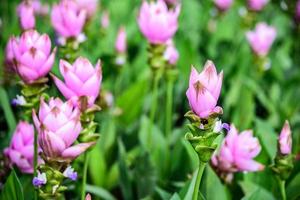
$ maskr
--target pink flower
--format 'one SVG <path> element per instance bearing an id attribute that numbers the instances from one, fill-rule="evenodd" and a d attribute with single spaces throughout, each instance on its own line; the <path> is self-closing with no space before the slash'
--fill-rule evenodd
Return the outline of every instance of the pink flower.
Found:
<path id="1" fill-rule="evenodd" d="M 49 11 L 49 6 L 48 4 L 44 4 L 44 5 L 39 1 L 41 0 L 32 0 L 32 4 L 34 11 L 35 14 L 40 15 L 47 15 Z"/>
<path id="2" fill-rule="evenodd" d="M 93 105 L 97 97 L 98 97 L 101 85 L 102 75 L 101 65 L 99 60 L 95 68 L 94 68 L 87 58 L 79 57 L 72 65 L 66 61 L 62 60 L 60 62 L 60 71 L 63 77 L 65 82 L 63 82 L 55 76 L 52 76 L 56 85 L 65 98 L 70 99 L 73 103 L 74 106 L 80 107 L 80 97 L 85 96 L 88 98 L 88 105 L 91 106 Z"/>
<path id="3" fill-rule="evenodd" d="M 120 27 L 120 29 L 119 29 L 115 45 L 115 47 L 118 53 L 125 53 L 127 48 L 126 35 L 125 27 Z"/>
<path id="4" fill-rule="evenodd" d="M 164 0 L 166 3 L 174 5 L 178 3 L 178 0 Z"/>
<path id="5" fill-rule="evenodd" d="M 175 65 L 179 57 L 179 54 L 175 46 L 174 45 L 172 40 L 169 40 L 167 43 L 167 47 L 164 53 L 164 57 L 168 62 L 171 65 Z"/>
<path id="6" fill-rule="evenodd" d="M 181 6 L 177 5 L 174 10 L 169 10 L 166 4 L 163 0 L 159 0 L 156 2 L 152 2 L 148 3 L 148 2 L 144 0 L 139 13 L 138 20 L 139 27 L 144 36 L 147 38 L 150 43 L 155 44 L 160 44 L 164 43 L 168 40 L 173 37 L 173 36 L 177 30 L 178 26 L 178 18 L 180 11 L 180 7 Z"/>
<path id="7" fill-rule="evenodd" d="M 296 9 L 295 14 L 296 21 L 300 22 L 300 0 L 298 0 L 296 5 Z"/>
<path id="8" fill-rule="evenodd" d="M 34 9 L 31 1 L 23 1 L 18 5 L 17 10 L 17 11 L 19 18 L 20 24 L 22 29 L 25 30 L 33 29 L 35 26 L 35 22 Z"/>
<path id="9" fill-rule="evenodd" d="M 5 62 L 6 66 L 14 70 L 15 72 L 13 63 L 14 61 L 13 45 L 13 39 L 12 37 L 8 40 L 5 50 Z"/>
<path id="10" fill-rule="evenodd" d="M 292 149 L 292 142 L 291 131 L 290 126 L 288 121 L 285 121 L 285 123 L 281 131 L 278 142 L 279 142 L 280 153 L 284 155 L 290 154 Z"/>
<path id="11" fill-rule="evenodd" d="M 213 156 L 212 163 L 216 168 L 222 172 L 229 173 L 243 171 L 259 171 L 264 169 L 264 166 L 252 159 L 260 153 L 261 147 L 257 138 L 253 137 L 252 130 L 246 130 L 238 134 L 238 131 L 232 123 L 230 130 L 225 138 L 220 150 L 219 154 Z"/>
<path id="12" fill-rule="evenodd" d="M 222 107 L 216 106 L 219 97 L 222 85 L 223 75 L 223 70 L 221 73 L 217 74 L 216 68 L 212 61 L 207 61 L 202 72 L 198 73 L 196 69 L 193 66 L 192 68 L 189 81 L 189 87 L 186 93 L 189 103 L 190 107 L 196 115 L 197 114 L 200 118 L 206 118 L 215 113 L 222 113 Z"/>
<path id="13" fill-rule="evenodd" d="M 79 6 L 77 5 L 75 1 L 69 0 L 62 0 L 59 4 L 55 4 L 51 12 L 51 21 L 52 25 L 57 33 L 61 36 L 68 38 L 69 37 L 75 37 L 79 35 L 82 31 L 83 27 L 85 23 L 87 12 L 86 14 L 86 10 L 81 10 Z"/>
<path id="14" fill-rule="evenodd" d="M 249 9 L 254 11 L 258 11 L 262 10 L 264 6 L 268 3 L 268 0 L 248 0 L 248 5 Z"/>
<path id="15" fill-rule="evenodd" d="M 35 126 L 38 132 L 38 140 L 39 144 L 42 149 L 45 156 L 52 159 L 66 159 L 72 160 L 81 154 L 95 143 L 81 143 L 74 145 L 74 143 L 79 135 L 82 129 L 80 121 L 80 112 L 78 108 L 74 108 L 71 101 L 66 102 L 62 102 L 59 98 L 51 98 L 48 104 L 41 99 L 38 115 L 36 113 L 34 109 L 33 114 L 33 118 Z"/>
<path id="16" fill-rule="evenodd" d="M 231 6 L 233 2 L 233 0 L 214 0 L 214 3 L 219 10 L 224 11 L 228 10 Z"/>
<path id="17" fill-rule="evenodd" d="M 109 12 L 108 11 L 104 11 L 101 18 L 101 24 L 102 28 L 107 29 L 109 27 L 110 21 L 109 16 Z"/>
<path id="18" fill-rule="evenodd" d="M 38 79 L 43 77 L 50 71 L 55 59 L 55 54 L 56 50 L 55 48 L 51 54 L 51 40 L 47 34 L 40 35 L 36 30 L 30 30 L 25 32 L 21 35 L 20 39 L 16 38 L 12 39 L 13 54 L 15 59 L 14 65 L 17 72 L 24 82 L 30 83 Z"/>
<path id="19" fill-rule="evenodd" d="M 98 0 L 75 0 L 77 4 L 81 10 L 85 10 L 87 14 L 88 19 L 89 18 L 91 17 L 96 13 L 98 5 Z"/>
<path id="20" fill-rule="evenodd" d="M 24 121 L 20 121 L 17 126 L 13 136 L 11 142 L 10 146 L 4 150 L 5 155 L 10 159 L 11 164 L 15 164 L 23 173 L 33 173 L 33 168 L 34 146 L 34 130 L 33 125 L 30 124 Z"/>
<path id="21" fill-rule="evenodd" d="M 254 31 L 250 31 L 246 33 L 246 36 L 249 43 L 251 47 L 255 54 L 256 54 L 259 56 L 265 56 L 267 55 L 270 48 L 276 37 L 276 30 L 274 27 L 270 26 L 269 26 L 265 23 L 261 23 L 257 24 Z"/>

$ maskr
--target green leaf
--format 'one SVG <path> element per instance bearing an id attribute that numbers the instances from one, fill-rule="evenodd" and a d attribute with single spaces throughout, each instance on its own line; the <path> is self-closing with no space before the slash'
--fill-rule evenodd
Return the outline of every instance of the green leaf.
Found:
<path id="1" fill-rule="evenodd" d="M 88 185 L 87 183 L 86 188 L 86 192 L 96 195 L 96 196 L 102 198 L 100 199 L 111 200 L 116 200 L 116 198 L 108 191 L 103 188 L 91 185 Z"/>
<path id="2" fill-rule="evenodd" d="M 12 170 L 11 173 L 6 182 L 4 185 L 2 192 L 0 196 L 1 197 L 0 199 L 3 200 L 24 200 L 23 189 L 19 180 L 14 170 Z"/>
<path id="3" fill-rule="evenodd" d="M 178 194 L 179 193 L 174 193 L 170 199 L 171 200 L 182 200 Z"/>
<path id="4" fill-rule="evenodd" d="M 291 181 L 287 186 L 286 189 L 287 199 L 292 200 L 294 200 L 299 199 L 300 195 L 300 173 L 298 173 Z"/>
<path id="5" fill-rule="evenodd" d="M 243 191 L 245 195 L 243 198 L 243 200 L 253 200 L 258 199 L 269 200 L 273 200 L 277 199 L 273 196 L 273 194 L 269 192 L 269 191 L 262 187 L 254 183 L 247 181 L 241 181 L 243 182 L 239 182 L 240 186 L 241 186 Z"/>

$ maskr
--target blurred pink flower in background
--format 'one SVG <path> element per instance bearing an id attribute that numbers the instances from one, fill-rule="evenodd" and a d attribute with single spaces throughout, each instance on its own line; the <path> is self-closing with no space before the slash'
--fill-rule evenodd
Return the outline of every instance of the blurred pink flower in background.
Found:
<path id="1" fill-rule="evenodd" d="M 292 147 L 292 139 L 290 126 L 288 121 L 285 121 L 285 123 L 281 131 L 278 142 L 279 142 L 279 146 L 280 152 L 282 155 L 286 155 L 291 153 Z"/>
<path id="2" fill-rule="evenodd" d="M 300 0 L 298 0 L 296 5 L 296 9 L 295 14 L 296 21 L 300 22 Z"/>
<path id="3" fill-rule="evenodd" d="M 249 9 L 254 11 L 258 11 L 262 10 L 264 6 L 268 3 L 268 0 L 248 0 L 248 5 Z"/>
<path id="4" fill-rule="evenodd" d="M 52 9 L 51 14 L 51 21 L 52 25 L 57 33 L 61 36 L 68 38 L 69 37 L 77 37 L 82 31 L 83 27 L 85 23 L 87 13 L 86 10 L 81 10 L 75 1 L 66 0 L 62 0 L 59 4 L 55 4 Z"/>
<path id="5" fill-rule="evenodd" d="M 12 37 L 10 38 L 9 39 L 6 45 L 5 52 L 5 65 L 10 68 L 14 71 L 15 71 L 14 68 L 13 62 L 14 62 L 13 44 L 13 39 Z"/>
<path id="6" fill-rule="evenodd" d="M 8 157 L 11 163 L 11 164 L 15 164 L 23 173 L 33 173 L 33 168 L 34 146 L 34 126 L 24 121 L 20 121 L 17 126 L 12 138 L 10 146 L 4 150 L 4 154 Z"/>
<path id="7" fill-rule="evenodd" d="M 88 19 L 89 18 L 93 16 L 96 12 L 98 7 L 98 0 L 75 0 L 77 4 L 81 10 L 85 10 L 87 14 Z"/>
<path id="8" fill-rule="evenodd" d="M 269 50 L 273 43 L 276 37 L 276 30 L 273 26 L 269 26 L 265 23 L 263 22 L 257 24 L 254 31 L 248 31 L 246 34 L 247 39 L 254 53 L 258 55 L 259 56 L 265 56 L 268 54 Z"/>
<path id="9" fill-rule="evenodd" d="M 47 15 L 49 11 L 49 5 L 47 4 L 43 4 L 39 1 L 41 0 L 32 0 L 32 5 L 34 9 L 34 13 L 38 15 Z"/>
<path id="10" fill-rule="evenodd" d="M 174 65 L 176 64 L 179 57 L 179 54 L 172 40 L 169 40 L 167 43 L 167 47 L 164 53 L 164 57 L 168 62 L 169 64 Z"/>
<path id="11" fill-rule="evenodd" d="M 261 147 L 257 138 L 253 136 L 252 130 L 247 130 L 243 131 L 239 134 L 235 126 L 233 124 L 230 126 L 230 130 L 225 138 L 218 154 L 214 154 L 212 160 L 212 164 L 216 170 L 222 173 L 229 173 L 244 171 L 259 171 L 264 169 L 264 165 L 261 164 L 253 160 L 261 151 Z"/>
<path id="12" fill-rule="evenodd" d="M 31 1 L 23 1 L 18 5 L 17 10 L 18 15 L 20 24 L 22 29 L 25 30 L 33 29 L 35 26 L 35 16 L 34 9 L 33 5 Z"/>
<path id="13" fill-rule="evenodd" d="M 233 2 L 233 0 L 214 0 L 214 3 L 217 8 L 222 11 L 227 11 L 231 6 Z"/>
<path id="14" fill-rule="evenodd" d="M 125 27 L 121 26 L 123 27 L 120 27 L 118 33 L 115 45 L 116 51 L 119 53 L 125 53 L 127 48 L 126 33 Z"/>
<path id="15" fill-rule="evenodd" d="M 101 24 L 102 28 L 107 29 L 109 27 L 110 21 L 109 17 L 109 13 L 106 9 L 105 12 L 104 10 L 101 18 Z"/>
<path id="16" fill-rule="evenodd" d="M 88 105 L 89 107 L 93 105 L 97 97 L 98 97 L 101 85 L 102 76 L 102 72 L 100 60 L 97 63 L 95 69 L 88 59 L 82 57 L 78 57 L 72 65 L 66 61 L 62 60 L 60 62 L 60 71 L 63 77 L 65 82 L 63 82 L 59 79 L 53 75 L 54 82 L 60 91 L 66 99 L 71 100 L 74 106 L 80 107 L 80 97 L 86 96 L 88 100 Z"/>
<path id="17" fill-rule="evenodd" d="M 155 44 L 162 44 L 166 42 L 171 39 L 177 30 L 178 26 L 178 18 L 180 11 L 180 5 L 177 5 L 173 10 L 169 10 L 166 4 L 163 0 L 159 0 L 156 2 L 152 2 L 148 3 L 147 1 L 143 1 L 143 3 L 140 9 L 138 19 L 138 24 L 141 31 L 143 35 L 147 38 L 150 43 Z"/>
<path id="18" fill-rule="evenodd" d="M 219 97 L 222 85 L 223 75 L 223 71 L 218 74 L 214 64 L 212 61 L 207 61 L 202 72 L 198 73 L 196 69 L 192 66 L 189 82 L 189 86 L 187 92 L 186 90 L 186 95 L 188 99 L 190 107 L 194 113 L 198 115 L 201 118 L 206 118 L 215 113 L 222 113 L 222 107 L 216 106 Z"/>
<path id="19" fill-rule="evenodd" d="M 51 40 L 47 34 L 40 35 L 36 30 L 30 30 L 23 33 L 20 38 L 13 38 L 12 40 L 13 54 L 15 59 L 14 64 L 15 69 L 19 75 L 25 83 L 30 83 L 36 80 L 45 76 L 51 69 L 55 59 L 55 54 L 56 50 L 55 48 L 51 54 Z"/>
<path id="20" fill-rule="evenodd" d="M 179 0 L 164 0 L 166 3 L 175 5 L 175 4 L 179 3 Z"/>
<path id="21" fill-rule="evenodd" d="M 41 99 L 38 115 L 33 110 L 33 118 L 35 126 L 38 131 L 38 140 L 39 144 L 42 149 L 45 156 L 52 159 L 61 159 L 72 160 L 87 150 L 91 146 L 95 143 L 94 142 L 88 143 L 81 143 L 73 145 L 80 133 L 82 129 L 80 121 L 80 112 L 78 108 L 74 108 L 71 101 L 64 102 L 58 98 L 51 98 L 48 104 Z"/>

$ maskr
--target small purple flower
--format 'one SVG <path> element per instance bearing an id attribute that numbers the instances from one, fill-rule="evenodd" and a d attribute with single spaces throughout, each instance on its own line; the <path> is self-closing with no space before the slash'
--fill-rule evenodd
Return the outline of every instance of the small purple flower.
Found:
<path id="1" fill-rule="evenodd" d="M 22 106 L 26 104 L 27 103 L 24 97 L 24 96 L 17 95 L 16 98 L 13 99 L 11 103 L 13 106 Z"/>
<path id="2" fill-rule="evenodd" d="M 222 131 L 222 129 L 224 129 L 228 131 L 230 130 L 230 128 L 229 124 L 225 123 L 221 123 L 223 122 L 220 120 L 216 122 L 215 123 L 214 127 L 213 132 L 218 133 Z"/>
<path id="3" fill-rule="evenodd" d="M 47 183 L 47 180 L 46 175 L 47 174 L 43 173 L 38 172 L 38 176 L 33 178 L 32 183 L 35 187 L 39 187 Z"/>
<path id="4" fill-rule="evenodd" d="M 72 181 L 76 181 L 77 179 L 77 172 L 75 172 L 73 168 L 70 166 L 68 166 L 63 173 L 63 175 L 67 178 L 71 179 Z"/>

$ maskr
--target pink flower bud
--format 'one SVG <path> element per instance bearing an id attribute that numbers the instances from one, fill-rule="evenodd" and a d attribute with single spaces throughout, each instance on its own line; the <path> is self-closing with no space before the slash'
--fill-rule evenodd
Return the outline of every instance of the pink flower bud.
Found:
<path id="1" fill-rule="evenodd" d="M 288 121 L 285 121 L 285 123 L 281 131 L 279 138 L 279 143 L 280 153 L 284 155 L 287 155 L 291 153 L 292 147 L 292 139 L 290 126 Z"/>
<path id="2" fill-rule="evenodd" d="M 175 65 L 179 57 L 179 54 L 175 46 L 174 45 L 172 40 L 169 40 L 167 43 L 167 47 L 164 53 L 164 57 L 168 62 L 171 65 Z"/>
<path id="3" fill-rule="evenodd" d="M 214 0 L 214 3 L 217 8 L 222 11 L 227 11 L 231 6 L 233 2 L 233 0 Z"/>
<path id="4" fill-rule="evenodd" d="M 115 45 L 116 51 L 119 53 L 125 53 L 127 48 L 126 36 L 126 32 L 124 27 L 121 27 L 118 32 L 118 33 Z"/>
<path id="5" fill-rule="evenodd" d="M 254 31 L 250 31 L 246 33 L 246 36 L 249 43 L 254 53 L 258 55 L 258 56 L 262 56 L 262 57 L 267 55 L 270 48 L 276 37 L 276 30 L 274 27 L 270 26 L 269 26 L 265 23 L 258 23 L 256 26 Z"/>
<path id="6" fill-rule="evenodd" d="M 217 106 L 217 102 L 219 97 L 222 85 L 223 75 L 223 70 L 221 73 L 217 74 L 216 68 L 212 61 L 207 61 L 202 72 L 198 73 L 196 69 L 193 66 L 192 68 L 189 81 L 189 87 L 186 93 L 189 103 L 190 107 L 196 115 L 197 114 L 200 118 L 205 118 L 209 117 L 212 113 L 222 113 L 222 108 Z"/>
<path id="7" fill-rule="evenodd" d="M 47 34 L 40 35 L 36 30 L 30 30 L 23 33 L 20 38 L 13 38 L 12 41 L 13 52 L 15 60 L 14 64 L 17 72 L 24 82 L 30 83 L 38 79 L 43 77 L 50 71 L 55 59 L 55 54 L 56 50 L 55 48 L 51 54 L 51 40 Z"/>
<path id="8" fill-rule="evenodd" d="M 36 113 L 34 109 L 33 114 L 33 118 L 35 126 L 38 131 L 38 142 L 42 149 L 45 156 L 52 159 L 74 159 L 85 151 L 95 143 L 82 143 L 73 145 L 82 129 L 80 121 L 80 112 L 78 108 L 74 108 L 71 101 L 64 102 L 58 98 L 51 98 L 48 104 L 41 99 L 38 115 Z"/>
<path id="9" fill-rule="evenodd" d="M 5 62 L 6 66 L 10 68 L 14 71 L 15 71 L 13 62 L 14 60 L 13 45 L 13 39 L 12 37 L 8 40 L 5 50 Z"/>
<path id="10" fill-rule="evenodd" d="M 17 12 L 19 17 L 20 24 L 22 29 L 25 30 L 33 29 L 35 26 L 35 22 L 34 9 L 31 1 L 22 1 L 17 8 Z"/>
<path id="11" fill-rule="evenodd" d="M 109 16 L 109 12 L 108 11 L 104 11 L 101 18 L 101 24 L 102 28 L 107 29 L 109 27 L 110 21 Z"/>
<path id="12" fill-rule="evenodd" d="M 295 18 L 297 22 L 300 22 L 300 0 L 298 0 L 296 5 Z"/>
<path id="13" fill-rule="evenodd" d="M 63 77 L 65 82 L 63 82 L 55 76 L 52 76 L 56 85 L 60 91 L 66 99 L 70 99 L 73 103 L 73 105 L 79 107 L 80 103 L 79 101 L 80 97 L 85 96 L 88 98 L 88 105 L 91 106 L 93 105 L 97 97 L 98 97 L 101 85 L 102 75 L 100 60 L 97 63 L 95 69 L 87 58 L 79 57 L 72 65 L 66 61 L 62 60 L 60 62 L 60 71 Z"/>
<path id="14" fill-rule="evenodd" d="M 32 5 L 34 9 L 34 13 L 38 15 L 42 15 L 43 16 L 48 14 L 49 10 L 49 5 L 47 4 L 43 4 L 39 1 L 41 0 L 32 0 Z"/>
<path id="15" fill-rule="evenodd" d="M 258 11 L 262 10 L 264 6 L 268 3 L 268 0 L 248 0 L 248 5 L 249 9 L 254 11 Z"/>
<path id="16" fill-rule="evenodd" d="M 98 6 L 98 0 L 75 0 L 78 6 L 81 10 L 85 10 L 87 14 L 87 17 L 90 18 L 96 13 Z"/>
<path id="17" fill-rule="evenodd" d="M 10 159 L 11 164 L 15 164 L 23 173 L 33 173 L 33 168 L 34 146 L 34 130 L 33 125 L 30 124 L 24 121 L 20 121 L 22 122 L 19 122 L 12 138 L 10 146 L 4 150 L 5 155 Z"/>
<path id="18" fill-rule="evenodd" d="M 82 31 L 83 27 L 85 23 L 87 13 L 86 10 L 81 10 L 79 6 L 77 5 L 75 1 L 69 0 L 62 0 L 59 4 L 55 4 L 52 9 L 51 14 L 51 21 L 52 25 L 57 33 L 61 36 L 68 38 L 69 37 L 75 37 L 79 35 Z"/>
<path id="19" fill-rule="evenodd" d="M 177 30 L 178 26 L 178 18 L 180 11 L 180 7 L 181 6 L 177 5 L 174 10 L 169 10 L 166 4 L 163 0 L 159 0 L 156 2 L 152 2 L 148 3 L 148 2 L 144 0 L 139 13 L 138 20 L 139 27 L 143 35 L 147 38 L 150 43 L 155 44 L 160 44 L 164 43 L 168 40 L 171 39 Z"/>
<path id="20" fill-rule="evenodd" d="M 225 138 L 218 155 L 214 155 L 214 157 L 212 160 L 212 164 L 221 171 L 229 173 L 241 171 L 259 171 L 264 169 L 263 165 L 252 159 L 257 156 L 261 150 L 261 147 L 257 138 L 253 137 L 252 130 L 246 130 L 238 134 L 238 131 L 232 123 L 230 130 Z"/>

